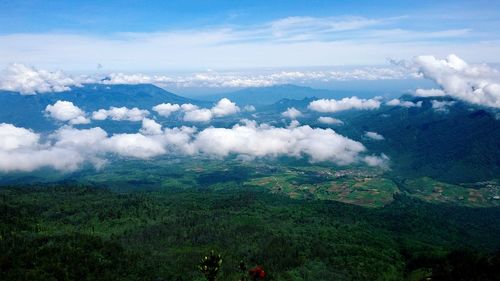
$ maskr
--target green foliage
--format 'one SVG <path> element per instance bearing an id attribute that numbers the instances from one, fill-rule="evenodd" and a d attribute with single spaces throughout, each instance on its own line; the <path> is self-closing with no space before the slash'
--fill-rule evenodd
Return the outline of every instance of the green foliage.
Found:
<path id="1" fill-rule="evenodd" d="M 137 278 L 137 271 L 141 269 L 137 267 L 137 260 L 125 252 L 122 246 L 116 242 L 110 241 L 104 241 L 98 237 L 81 234 L 70 234 L 58 236 L 36 236 L 20 235 L 16 233 L 3 235 L 0 247 L 2 253 L 0 258 L 1 280 L 118 280 L 133 280 Z"/>
<path id="2" fill-rule="evenodd" d="M 497 222 L 500 212 L 498 207 L 477 209 L 441 204 L 431 204 L 403 195 L 396 195 L 393 202 L 381 208 L 368 208 L 331 201 L 315 200 L 294 200 L 284 196 L 257 189 L 211 190 L 207 188 L 150 192 L 114 192 L 107 190 L 78 186 L 44 186 L 28 188 L 3 188 L 0 192 L 0 280 L 94 280 L 202 280 L 205 276 L 196 268 L 200 257 L 213 249 L 225 259 L 219 267 L 218 280 L 238 280 L 243 276 L 238 264 L 242 259 L 249 265 L 264 265 L 267 280 L 402 280 L 418 271 L 427 272 L 429 267 L 409 267 L 410 263 L 420 257 L 441 257 L 455 249 L 464 247 L 486 253 L 500 249 L 500 227 Z"/>
<path id="3" fill-rule="evenodd" d="M 446 112 L 436 112 L 432 107 L 430 100 L 435 98 L 418 98 L 423 101 L 421 108 L 383 107 L 379 110 L 368 112 L 347 112 L 342 116 L 335 116 L 346 122 L 349 126 L 340 126 L 337 131 L 342 134 L 358 140 L 364 131 L 374 131 L 384 136 L 386 140 L 378 142 L 362 141 L 371 152 L 383 152 L 389 156 L 393 175 L 407 178 L 428 176 L 446 182 L 455 183 L 481 181 L 496 178 L 500 173 L 500 123 L 495 117 L 495 113 L 471 105 L 466 103 L 458 102 Z"/>
<path id="4" fill-rule="evenodd" d="M 443 256 L 419 256 L 409 261 L 408 269 L 411 271 L 409 275 L 413 277 L 413 280 L 437 280 L 449 281 L 464 280 L 482 280 L 487 281 L 500 280 L 499 270 L 500 266 L 500 253 L 492 254 L 484 254 L 468 250 L 455 250 Z"/>

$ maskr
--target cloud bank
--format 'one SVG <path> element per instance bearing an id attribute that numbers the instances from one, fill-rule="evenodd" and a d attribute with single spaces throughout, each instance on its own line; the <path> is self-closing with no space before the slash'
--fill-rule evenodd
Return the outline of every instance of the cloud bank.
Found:
<path id="1" fill-rule="evenodd" d="M 85 162 L 85 158 L 79 152 L 72 149 L 67 149 L 63 146 L 44 144 L 40 142 L 40 135 L 24 128 L 16 127 L 10 124 L 1 123 L 0 126 L 0 171 L 4 172 L 21 171 L 33 171 L 43 167 L 47 167 L 59 170 L 75 170 Z"/>
<path id="2" fill-rule="evenodd" d="M 308 126 L 301 126 L 289 128 L 278 128 L 265 125 L 258 125 L 254 122 L 248 121 L 243 125 L 236 125 L 230 129 L 222 128 L 208 128 L 199 133 L 193 143 L 196 149 L 202 153 L 224 157 L 231 154 L 235 154 L 252 157 L 281 156 L 290 156 L 295 157 L 308 156 L 311 161 L 330 161 L 340 165 L 346 165 L 361 161 L 360 154 L 367 149 L 360 143 L 347 138 L 338 134 L 330 129 L 315 129 Z"/>
<path id="3" fill-rule="evenodd" d="M 30 94 L 68 91 L 73 86 L 80 86 L 86 83 L 117 84 L 154 84 L 161 87 L 172 88 L 234 88 L 261 87 L 284 84 L 298 84 L 318 82 L 372 80 L 427 78 L 434 80 L 443 89 L 417 89 L 414 95 L 423 97 L 449 95 L 473 103 L 493 107 L 498 107 L 498 101 L 500 77 L 499 71 L 486 65 L 470 65 L 456 55 L 450 55 L 444 59 L 438 59 L 433 56 L 417 56 L 410 62 L 405 61 L 395 62 L 392 66 L 384 67 L 359 67 L 347 70 L 262 70 L 258 72 L 241 72 L 231 71 L 219 72 L 211 70 L 180 75 L 157 75 L 116 73 L 72 76 L 60 71 L 53 71 L 41 70 L 18 63 L 10 64 L 0 75 L 0 90 L 14 91 L 23 94 Z"/>
<path id="4" fill-rule="evenodd" d="M 182 127 L 162 129 L 160 123 L 144 117 L 142 127 L 138 133 L 126 133 L 109 136 L 102 128 L 79 129 L 68 126 L 62 127 L 42 140 L 42 136 L 28 129 L 13 126 L 9 124 L 0 124 L 0 172 L 21 171 L 32 171 L 43 167 L 47 167 L 62 171 L 71 171 L 77 169 L 87 162 L 99 167 L 106 163 L 106 156 L 110 154 L 131 158 L 148 159 L 163 155 L 201 155 L 220 158 L 234 155 L 246 158 L 287 156 L 292 157 L 306 157 L 312 162 L 327 161 L 340 165 L 374 162 L 377 156 L 367 156 L 365 145 L 340 135 L 330 129 L 313 128 L 297 124 L 286 128 L 279 128 L 246 120 L 230 128 L 218 128 L 210 127 L 200 131 L 193 127 Z"/>
<path id="5" fill-rule="evenodd" d="M 154 84 L 162 87 L 175 88 L 235 88 L 258 87 L 264 87 L 283 84 L 301 84 L 309 82 L 355 81 L 362 80 L 385 80 L 413 78 L 413 75 L 404 68 L 394 67 L 362 67 L 351 70 L 294 70 L 292 71 L 280 70 L 273 71 L 265 70 L 258 73 L 236 72 L 220 72 L 214 71 L 198 72 L 186 75 L 157 75 L 113 73 L 108 75 L 102 83 L 109 84 Z"/>
<path id="6" fill-rule="evenodd" d="M 0 90 L 2 90 L 18 92 L 23 95 L 33 95 L 37 93 L 58 92 L 69 91 L 71 86 L 81 86 L 81 82 L 74 78 L 60 71 L 51 72 L 45 70 L 41 70 L 18 63 L 12 63 L 0 74 Z"/>
<path id="7" fill-rule="evenodd" d="M 70 91 L 72 86 L 79 87 L 87 83 L 96 83 L 109 85 L 124 84 L 152 84 L 166 88 L 232 88 L 263 87 L 284 84 L 301 84 L 309 82 L 325 82 L 336 81 L 406 79 L 413 76 L 406 69 L 399 67 L 364 67 L 351 70 L 295 70 L 291 71 L 279 70 L 272 71 L 266 70 L 256 72 L 219 72 L 213 71 L 197 72 L 181 75 L 151 75 L 136 73 L 129 74 L 121 73 L 78 75 L 70 75 L 60 70 L 54 71 L 41 70 L 19 63 L 14 63 L 7 66 L 0 74 L 0 90 L 18 92 L 24 95 L 33 95 L 39 93 L 59 92 Z"/>

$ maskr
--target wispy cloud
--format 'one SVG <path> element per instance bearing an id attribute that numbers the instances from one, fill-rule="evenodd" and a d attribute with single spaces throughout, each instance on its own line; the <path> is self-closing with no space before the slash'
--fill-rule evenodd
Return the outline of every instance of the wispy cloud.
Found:
<path id="1" fill-rule="evenodd" d="M 500 53 L 497 37 L 481 34 L 466 25 L 452 28 L 441 28 L 437 25 L 426 28 L 412 28 L 407 22 L 416 19 L 404 16 L 400 17 L 377 18 L 345 16 L 341 17 L 302 17 L 288 17 L 258 24 L 242 25 L 226 25 L 209 27 L 138 33 L 115 33 L 104 36 L 64 33 L 10 34 L 0 36 L 0 65 L 18 62 L 37 65 L 46 68 L 61 68 L 73 71 L 82 70 L 88 71 L 95 70 L 98 63 L 111 72 L 116 70 L 129 71 L 199 70 L 208 68 L 225 69 L 236 69 L 256 67 L 290 67 L 340 65 L 346 64 L 355 65 L 384 64 L 387 57 L 408 58 L 416 54 L 429 53 L 441 56 L 451 52 L 460 54 L 471 60 L 494 61 Z"/>

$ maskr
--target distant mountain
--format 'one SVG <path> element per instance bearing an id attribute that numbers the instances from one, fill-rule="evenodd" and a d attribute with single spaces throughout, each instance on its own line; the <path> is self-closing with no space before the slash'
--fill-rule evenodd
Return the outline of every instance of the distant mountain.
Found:
<path id="1" fill-rule="evenodd" d="M 316 89 L 308 87 L 299 86 L 288 84 L 281 85 L 266 87 L 247 88 L 233 92 L 208 96 L 204 97 L 205 100 L 215 101 L 225 97 L 230 99 L 238 104 L 245 105 L 249 104 L 258 106 L 261 105 L 271 105 L 283 99 L 293 99 L 297 100 L 314 97 L 321 98 L 340 98 L 348 96 L 356 95 L 357 92 L 350 91 L 337 91 L 321 89 Z"/>
<path id="2" fill-rule="evenodd" d="M 388 154 L 391 159 L 391 169 L 394 174 L 405 177 L 420 176 L 427 176 L 444 181 L 457 183 L 479 181 L 487 179 L 498 178 L 500 174 L 500 120 L 497 120 L 495 110 L 487 109 L 457 101 L 444 111 L 437 111 L 432 108 L 431 100 L 438 98 L 413 98 L 413 101 L 422 101 L 422 107 L 415 107 L 409 108 L 384 106 L 375 111 L 357 111 L 341 115 L 338 117 L 344 121 L 346 125 L 335 128 L 340 133 L 350 137 L 359 139 L 367 131 L 374 131 L 385 137 L 384 141 L 371 141 L 367 139 L 361 139 L 370 151 Z"/>
<path id="3" fill-rule="evenodd" d="M 378 110 L 351 110 L 332 113 L 320 113 L 307 110 L 309 103 L 317 98 L 306 98 L 298 100 L 290 99 L 283 99 L 271 105 L 261 107 L 257 113 L 259 121 L 279 125 L 287 124 L 290 120 L 279 115 L 291 106 L 304 113 L 297 120 L 302 124 L 308 124 L 314 127 L 326 128 L 330 127 L 339 133 L 364 144 L 370 153 L 378 154 L 384 153 L 391 158 L 391 174 L 398 177 L 415 177 L 428 176 L 446 182 L 454 183 L 471 182 L 499 178 L 500 168 L 500 111 L 489 108 L 485 108 L 445 97 L 422 98 L 411 96 L 401 96 L 401 100 L 411 101 L 415 103 L 421 101 L 423 106 L 406 108 L 397 106 L 389 106 L 382 104 Z M 323 124 L 317 121 L 319 116 L 329 116 L 342 120 L 344 125 L 333 125 Z M 383 135 L 384 140 L 378 141 L 369 139 L 364 135 L 368 130 Z M 450 103 L 445 107 L 438 109 L 432 107 L 433 100 Z"/>
<path id="4" fill-rule="evenodd" d="M 44 117 L 44 111 L 47 105 L 52 104 L 59 100 L 71 101 L 77 106 L 89 113 L 102 108 L 108 108 L 111 106 L 120 107 L 124 106 L 129 108 L 136 107 L 149 110 L 155 105 L 162 103 L 191 103 L 203 106 L 211 105 L 212 103 L 202 102 L 176 95 L 153 85 L 148 84 L 134 85 L 115 85 L 87 84 L 82 87 L 74 87 L 69 91 L 57 93 L 47 93 L 32 95 L 22 95 L 14 92 L 0 91 L 0 122 L 11 123 L 17 126 L 31 128 L 35 130 L 51 130 L 57 127 L 52 120 Z"/>

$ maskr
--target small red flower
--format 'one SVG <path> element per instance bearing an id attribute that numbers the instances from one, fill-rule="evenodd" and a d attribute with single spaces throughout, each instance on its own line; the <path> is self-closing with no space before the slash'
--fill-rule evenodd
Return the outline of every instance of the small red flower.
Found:
<path id="1" fill-rule="evenodd" d="M 249 270 L 249 274 L 253 279 L 254 280 L 260 279 L 264 279 L 266 275 L 266 273 L 261 266 L 257 266 L 254 268 Z"/>

